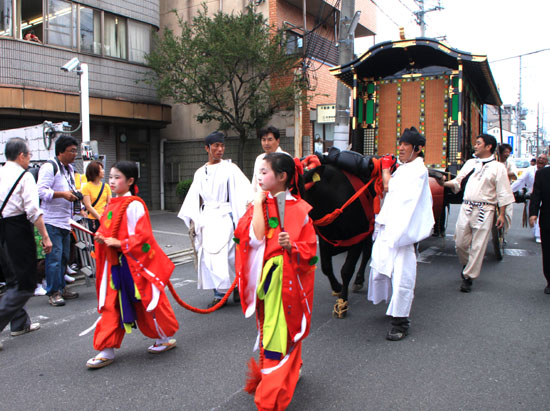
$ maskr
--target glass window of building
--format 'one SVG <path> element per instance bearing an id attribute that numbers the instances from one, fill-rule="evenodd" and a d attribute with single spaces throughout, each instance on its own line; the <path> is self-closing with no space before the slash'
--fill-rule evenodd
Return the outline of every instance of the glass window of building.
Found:
<path id="1" fill-rule="evenodd" d="M 69 48 L 76 48 L 76 10 L 74 6 L 71 2 L 62 0 L 47 0 L 46 29 L 46 35 L 47 43 Z"/>
<path id="2" fill-rule="evenodd" d="M 28 41 L 32 41 L 42 43 L 44 38 L 43 33 L 43 4 L 42 0 L 16 0 L 16 9 L 20 18 L 18 32 L 20 29 L 20 38 Z"/>
<path id="3" fill-rule="evenodd" d="M 303 41 L 302 36 L 296 33 L 291 31 L 287 31 L 286 34 L 286 54 L 297 54 L 302 52 L 302 47 Z"/>
<path id="4" fill-rule="evenodd" d="M 151 37 L 151 26 L 146 24 L 130 20 L 128 20 L 128 32 L 129 54 L 129 60 L 135 62 L 146 63 L 146 59 L 145 56 L 150 53 Z"/>
<path id="5" fill-rule="evenodd" d="M 118 16 L 113 15 L 108 13 L 104 13 L 104 55 L 123 59 L 127 59 L 126 19 Z"/>
<path id="6" fill-rule="evenodd" d="M 100 11 L 82 6 L 79 6 L 80 14 L 80 51 L 96 54 L 101 54 L 101 13 Z"/>
<path id="7" fill-rule="evenodd" d="M 12 36 L 12 0 L 0 0 L 0 36 Z"/>

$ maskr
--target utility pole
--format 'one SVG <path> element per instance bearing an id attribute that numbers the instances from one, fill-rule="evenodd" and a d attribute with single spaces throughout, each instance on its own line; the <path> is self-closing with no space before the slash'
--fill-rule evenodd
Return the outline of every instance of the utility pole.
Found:
<path id="1" fill-rule="evenodd" d="M 539 103 L 537 103 L 537 118 L 536 137 L 536 154 L 538 157 L 539 153 L 539 132 L 540 134 L 539 125 Z"/>
<path id="2" fill-rule="evenodd" d="M 550 48 L 546 48 L 526 53 L 524 53 L 519 55 L 513 56 L 491 61 L 491 64 L 512 59 L 517 57 L 519 60 L 519 86 L 518 101 L 516 109 L 517 135 L 517 147 L 518 157 L 521 157 L 521 137 L 522 131 L 521 127 L 522 121 L 522 101 L 521 97 L 522 93 L 522 57 L 543 52 L 550 51 Z"/>
<path id="3" fill-rule="evenodd" d="M 341 6 L 338 36 L 339 64 L 341 66 L 348 63 L 353 59 L 354 53 L 354 33 L 355 27 L 352 27 L 352 20 L 355 10 L 355 0 L 342 0 Z M 337 86 L 336 105 L 334 137 L 334 141 L 333 145 L 341 150 L 345 150 L 349 144 L 350 94 L 350 89 L 343 84 L 343 82 L 338 81 Z"/>
<path id="4" fill-rule="evenodd" d="M 517 129 L 518 157 L 521 157 L 521 153 L 522 139 L 521 137 L 522 131 L 521 127 L 522 123 L 521 115 L 522 117 L 522 104 L 521 100 L 522 92 L 522 57 L 520 54 L 519 59 L 519 88 L 517 108 L 516 112 L 517 118 Z"/>
<path id="5" fill-rule="evenodd" d="M 416 23 L 420 26 L 421 32 L 421 37 L 425 37 L 425 27 L 426 29 L 425 17 L 426 13 L 443 10 L 443 6 L 442 8 L 439 1 L 438 5 L 431 8 L 425 11 L 425 4 L 424 0 L 415 0 L 420 9 L 413 14 L 416 16 Z"/>

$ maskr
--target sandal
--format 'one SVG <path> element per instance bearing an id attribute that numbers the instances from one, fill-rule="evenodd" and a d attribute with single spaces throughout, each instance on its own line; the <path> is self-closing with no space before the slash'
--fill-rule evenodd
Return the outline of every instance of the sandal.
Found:
<path id="1" fill-rule="evenodd" d="M 98 357 L 96 356 L 87 361 L 86 365 L 88 368 L 95 369 L 102 368 L 109 365 L 110 364 L 115 360 L 102 357 Z"/>
<path id="2" fill-rule="evenodd" d="M 170 350 L 176 347 L 176 339 L 172 338 L 168 342 L 162 343 L 156 343 L 148 348 L 148 352 L 154 354 L 159 354 Z"/>

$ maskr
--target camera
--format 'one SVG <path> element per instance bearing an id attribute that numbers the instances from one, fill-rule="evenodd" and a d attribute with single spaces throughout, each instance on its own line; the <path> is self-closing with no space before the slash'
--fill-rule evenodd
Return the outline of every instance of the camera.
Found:
<path id="1" fill-rule="evenodd" d="M 83 194 L 77 191 L 73 191 L 72 189 L 72 194 L 77 197 L 77 200 L 73 201 L 73 210 L 74 214 L 79 214 L 81 210 L 82 206 Z"/>

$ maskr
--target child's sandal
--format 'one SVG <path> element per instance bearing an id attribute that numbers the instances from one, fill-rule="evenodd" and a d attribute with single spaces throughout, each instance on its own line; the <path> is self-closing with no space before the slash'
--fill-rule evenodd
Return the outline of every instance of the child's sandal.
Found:
<path id="1" fill-rule="evenodd" d="M 101 357 L 94 357 L 87 361 L 86 365 L 88 368 L 95 369 L 102 368 L 109 365 L 110 364 L 115 360 Z"/>
<path id="2" fill-rule="evenodd" d="M 176 339 L 172 338 L 167 342 L 159 344 L 156 343 L 151 346 L 148 348 L 148 352 L 154 354 L 158 354 L 171 350 L 171 349 L 176 347 Z"/>

